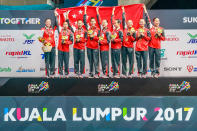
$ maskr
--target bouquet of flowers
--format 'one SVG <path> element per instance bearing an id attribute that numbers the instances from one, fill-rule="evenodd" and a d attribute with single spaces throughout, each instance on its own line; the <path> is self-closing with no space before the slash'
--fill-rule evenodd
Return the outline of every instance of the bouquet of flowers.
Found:
<path id="1" fill-rule="evenodd" d="M 105 37 L 101 36 L 99 37 L 99 41 L 103 40 L 104 38 Z"/>
<path id="2" fill-rule="evenodd" d="M 62 36 L 63 41 L 64 40 L 67 40 L 68 38 L 68 36 Z"/>
<path id="3" fill-rule="evenodd" d="M 93 34 L 93 30 L 88 30 L 88 34 L 91 35 Z"/>
<path id="4" fill-rule="evenodd" d="M 38 37 L 38 39 L 42 44 L 43 42 L 43 44 L 42 48 L 43 52 L 51 52 L 52 46 L 50 42 L 45 42 L 47 41 L 43 38 L 42 37 Z"/>
<path id="5" fill-rule="evenodd" d="M 47 42 L 43 44 L 42 48 L 43 52 L 51 52 L 52 48 L 52 47 L 51 43 Z"/>
<path id="6" fill-rule="evenodd" d="M 46 42 L 44 41 L 46 40 L 42 37 L 38 37 L 38 40 L 42 43 Z"/>
<path id="7" fill-rule="evenodd" d="M 129 32 L 134 33 L 135 31 L 134 27 L 133 29 L 132 27 Z"/>
<path id="8" fill-rule="evenodd" d="M 157 28 L 157 33 L 160 34 L 164 31 L 160 28 Z"/>
<path id="9" fill-rule="evenodd" d="M 117 35 L 116 34 L 112 34 L 114 35 L 111 35 L 111 39 L 115 39 Z"/>
<path id="10" fill-rule="evenodd" d="M 64 41 L 68 39 L 68 36 L 62 36 L 62 44 L 63 44 L 66 42 Z"/>
<path id="11" fill-rule="evenodd" d="M 141 29 L 140 27 L 139 32 L 140 33 L 144 33 L 144 29 Z"/>
<path id="12" fill-rule="evenodd" d="M 82 37 L 80 35 L 76 35 L 76 38 L 79 39 Z"/>
<path id="13" fill-rule="evenodd" d="M 159 38 L 157 37 L 164 31 L 160 28 L 157 28 L 156 31 L 157 35 L 156 33 L 155 38 Z"/>

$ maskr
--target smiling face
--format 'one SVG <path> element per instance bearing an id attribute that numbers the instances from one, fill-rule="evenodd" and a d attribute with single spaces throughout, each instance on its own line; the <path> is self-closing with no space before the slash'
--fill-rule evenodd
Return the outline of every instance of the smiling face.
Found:
<path id="1" fill-rule="evenodd" d="M 108 23 L 106 19 L 105 19 L 102 21 L 102 25 L 105 29 L 108 25 Z"/>
<path id="2" fill-rule="evenodd" d="M 159 27 L 160 23 L 160 22 L 159 18 L 154 18 L 153 21 L 154 26 Z"/>
<path id="3" fill-rule="evenodd" d="M 47 19 L 45 22 L 46 27 L 50 27 L 51 25 L 51 19 Z"/>
<path id="4" fill-rule="evenodd" d="M 91 26 L 95 26 L 96 22 L 95 18 L 91 18 L 90 22 L 91 24 Z"/>
<path id="5" fill-rule="evenodd" d="M 120 27 L 120 20 L 115 20 L 115 21 L 114 25 L 116 29 Z"/>
<path id="6" fill-rule="evenodd" d="M 81 29 L 83 25 L 83 24 L 82 20 L 78 20 L 77 24 L 79 29 Z"/>
<path id="7" fill-rule="evenodd" d="M 68 23 L 66 22 L 63 23 L 63 28 L 66 29 L 68 28 Z"/>
<path id="8" fill-rule="evenodd" d="M 145 23 L 145 20 L 144 19 L 140 19 L 139 23 L 140 27 L 144 27 Z"/>
<path id="9" fill-rule="evenodd" d="M 127 26 L 130 27 L 134 26 L 133 25 L 133 21 L 132 20 L 128 20 L 127 22 Z"/>

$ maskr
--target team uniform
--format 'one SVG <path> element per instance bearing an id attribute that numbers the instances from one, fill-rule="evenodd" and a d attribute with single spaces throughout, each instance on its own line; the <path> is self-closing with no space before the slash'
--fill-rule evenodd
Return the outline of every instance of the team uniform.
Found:
<path id="1" fill-rule="evenodd" d="M 87 39 L 87 34 L 86 30 L 82 29 L 84 28 L 79 29 L 79 28 L 74 31 L 72 27 L 70 26 L 69 21 L 70 20 L 67 20 L 69 27 L 74 34 L 74 39 L 75 39 L 73 48 L 74 58 L 74 70 L 75 74 L 80 75 L 84 74 L 85 72 L 85 43 Z M 79 39 L 80 37 L 80 41 L 76 41 L 77 36 Z"/>
<path id="2" fill-rule="evenodd" d="M 133 74 L 134 57 L 134 51 L 133 47 L 134 47 L 133 45 L 136 38 L 136 33 L 133 27 L 131 28 L 125 28 L 126 25 L 125 14 L 124 12 L 122 17 L 123 19 L 123 29 L 124 33 L 123 36 L 124 40 L 123 38 L 123 43 L 121 51 L 122 61 L 122 73 L 125 77 L 127 74 L 127 65 L 126 67 L 127 61 L 127 57 L 129 60 L 129 70 L 128 74 L 130 75 Z M 132 36 L 130 32 L 130 31 L 133 30 L 134 30 Z"/>
<path id="3" fill-rule="evenodd" d="M 121 50 L 123 39 L 123 32 L 120 28 L 118 29 L 113 29 L 113 27 L 112 28 L 113 30 L 111 36 L 112 37 L 114 37 L 114 40 L 111 40 L 111 56 L 112 64 L 113 76 L 116 76 L 120 74 L 120 56 Z M 112 14 L 111 21 L 112 26 L 114 26 L 113 25 L 114 21 L 113 16 Z"/>
<path id="4" fill-rule="evenodd" d="M 89 74 L 92 78 L 94 76 L 93 72 L 93 68 L 95 71 L 95 75 L 99 75 L 99 70 L 98 72 L 99 68 L 99 46 L 98 39 L 99 41 L 100 32 L 99 28 L 91 26 L 90 26 L 89 30 L 88 27 L 86 17 L 86 13 L 84 16 L 84 24 L 86 28 L 87 31 L 88 29 L 87 43 L 86 48 L 87 46 L 87 55 L 88 57 L 90 70 Z M 94 37 L 92 39 L 90 36 L 91 33 Z"/>
<path id="5" fill-rule="evenodd" d="M 148 16 L 149 15 L 145 13 L 146 19 L 148 26 L 148 27 L 150 30 L 151 36 L 152 36 L 150 41 L 149 44 L 149 52 L 150 66 L 151 74 L 153 75 L 161 73 L 159 72 L 161 57 L 161 41 L 164 41 L 165 39 L 164 29 L 161 27 L 156 27 L 152 26 L 151 28 L 151 22 Z M 161 36 L 157 35 L 158 30 L 160 30 Z"/>
<path id="6" fill-rule="evenodd" d="M 151 40 L 151 35 L 148 29 L 144 27 L 145 28 L 139 28 L 136 33 L 136 48 L 135 46 L 136 53 L 135 51 L 136 55 L 137 65 L 138 70 L 138 74 L 141 75 L 145 75 L 147 72 L 147 65 L 148 49 L 148 45 L 150 38 Z M 141 32 L 143 32 L 144 36 L 139 36 L 140 31 Z"/>
<path id="7" fill-rule="evenodd" d="M 68 29 L 64 30 L 62 29 L 59 33 L 59 37 L 58 52 L 58 62 L 59 74 L 62 75 L 63 75 L 63 63 L 64 65 L 64 69 L 65 75 L 68 75 L 69 73 L 69 47 L 73 42 L 73 36 L 72 32 Z"/>
<path id="8" fill-rule="evenodd" d="M 52 48 L 51 52 L 44 52 L 45 63 L 46 69 L 46 74 L 47 76 L 52 75 L 56 74 L 55 73 L 55 57 L 56 53 L 55 46 L 55 41 L 54 37 L 56 28 L 56 25 L 54 28 L 50 27 L 49 28 L 45 26 L 44 28 L 41 28 L 41 30 L 43 33 L 43 37 L 45 40 L 45 42 L 47 42 L 51 43 L 52 47 Z"/>
<path id="9" fill-rule="evenodd" d="M 109 52 L 110 36 L 110 30 L 108 28 L 104 28 L 101 26 L 100 19 L 99 15 L 97 15 L 98 25 L 99 23 L 100 29 L 100 38 L 99 42 L 100 46 L 100 54 L 102 69 L 102 71 L 105 76 L 109 76 Z"/>

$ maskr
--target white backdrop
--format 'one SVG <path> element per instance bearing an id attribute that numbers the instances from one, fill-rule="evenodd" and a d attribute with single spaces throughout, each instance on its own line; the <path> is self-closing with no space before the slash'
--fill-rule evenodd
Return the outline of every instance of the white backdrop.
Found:
<path id="1" fill-rule="evenodd" d="M 45 67 L 44 60 L 42 57 L 43 53 L 41 49 L 42 44 L 37 40 L 41 33 L 40 30 L 0 30 L 0 51 L 1 49 L 0 58 L 0 77 L 42 77 L 46 75 L 44 69 Z M 190 51 L 197 50 L 197 43 L 192 44 L 187 42 L 191 39 L 188 34 L 196 35 L 197 34 L 196 30 L 166 30 L 165 32 L 167 40 L 162 43 L 162 56 L 160 72 L 161 72 L 161 76 L 166 77 L 187 77 L 196 76 L 197 66 L 197 54 L 191 55 L 177 55 L 177 51 Z M 73 61 L 73 48 L 74 47 L 70 46 L 70 75 L 73 75 L 74 66 Z M 11 56 L 8 52 L 16 52 L 19 51 L 30 51 L 30 55 L 19 55 Z M 29 39 L 30 41 L 33 40 L 33 43 L 29 44 L 23 44 L 27 39 L 23 34 L 29 35 L 34 34 L 36 35 Z M 88 76 L 88 61 L 86 55 L 86 73 Z M 135 74 L 137 74 L 136 58 L 134 68 Z M 11 38 L 15 41 L 9 41 L 9 39 L 4 40 L 4 38 Z M 57 67 L 57 54 L 56 57 L 56 69 Z M 110 68 L 111 66 L 111 58 L 110 60 Z M 150 75 L 150 70 L 147 74 Z M 56 33 L 56 39 L 57 37 L 57 31 Z M 100 68 L 101 70 L 101 65 Z M 7 55 L 6 54 L 7 51 Z"/>

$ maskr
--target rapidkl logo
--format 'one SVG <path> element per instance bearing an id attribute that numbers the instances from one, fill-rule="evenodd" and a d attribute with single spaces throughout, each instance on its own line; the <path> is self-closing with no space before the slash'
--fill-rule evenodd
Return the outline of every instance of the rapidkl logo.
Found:
<path id="1" fill-rule="evenodd" d="M 27 57 L 32 55 L 30 50 L 23 50 L 21 51 L 6 51 L 5 55 L 7 56 L 11 56 L 13 58 L 29 58 Z"/>
<path id="2" fill-rule="evenodd" d="M 188 50 L 186 51 L 177 51 L 176 55 L 181 56 L 183 58 L 197 58 L 197 50 Z"/>
<path id="3" fill-rule="evenodd" d="M 197 39 L 195 38 L 197 38 L 197 34 L 193 35 L 190 33 L 188 33 L 188 35 L 190 38 L 190 40 L 186 43 L 191 44 L 196 44 L 197 43 Z"/>
<path id="4" fill-rule="evenodd" d="M 26 45 L 33 44 L 33 42 L 36 40 L 32 39 L 35 35 L 36 34 L 26 35 L 28 34 L 23 34 L 23 35 L 26 39 L 24 43 L 22 44 L 28 44 Z"/>

